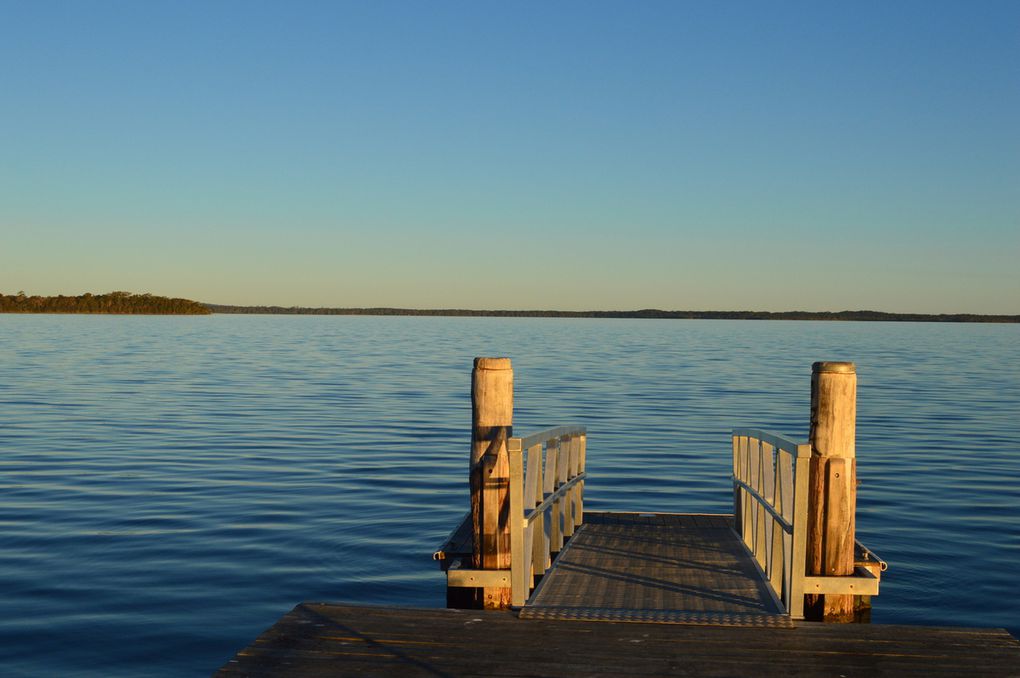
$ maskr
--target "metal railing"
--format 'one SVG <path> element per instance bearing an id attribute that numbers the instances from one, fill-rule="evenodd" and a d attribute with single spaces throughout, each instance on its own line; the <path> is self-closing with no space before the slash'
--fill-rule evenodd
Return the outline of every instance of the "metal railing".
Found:
<path id="1" fill-rule="evenodd" d="M 507 440 L 510 472 L 509 510 L 510 514 L 511 565 L 509 570 L 487 570 L 465 569 L 456 561 L 446 570 L 448 587 L 510 587 L 512 606 L 524 605 L 537 579 L 551 567 L 553 555 L 561 550 L 565 542 L 583 522 L 583 492 L 586 456 L 586 428 L 581 426 L 561 426 L 523 437 L 512 437 Z M 453 534 L 434 557 L 445 559 L 444 549 L 454 539 Z"/>
<path id="2" fill-rule="evenodd" d="M 880 573 L 887 565 L 857 542 L 857 551 L 873 558 L 879 567 L 857 566 L 855 576 L 806 576 L 806 546 L 808 527 L 808 484 L 810 471 L 811 447 L 807 442 L 796 442 L 762 430 L 739 428 L 732 431 L 733 465 L 734 527 L 787 613 L 796 620 L 804 617 L 804 594 L 833 594 L 878 595 Z"/>

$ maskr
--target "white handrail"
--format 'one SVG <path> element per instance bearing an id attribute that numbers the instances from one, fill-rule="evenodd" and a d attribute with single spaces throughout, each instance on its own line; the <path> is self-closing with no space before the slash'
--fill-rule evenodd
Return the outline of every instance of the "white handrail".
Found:
<path id="1" fill-rule="evenodd" d="M 583 426 L 559 426 L 534 433 L 524 437 L 517 438 L 520 442 L 522 448 L 527 449 L 532 446 L 539 443 L 543 443 L 564 437 L 571 437 L 585 435 L 587 429 Z"/>
<path id="2" fill-rule="evenodd" d="M 511 601 L 512 606 L 524 606 L 537 577 L 543 575 L 551 564 L 552 554 L 560 551 L 564 542 L 583 521 L 583 486 L 585 478 L 586 428 L 579 426 L 561 426 L 523 437 L 509 438 L 508 445 L 510 467 Z M 549 536 L 545 531 L 546 514 L 550 522 Z M 525 469 L 524 450 L 527 450 L 527 464 Z"/>
<path id="3" fill-rule="evenodd" d="M 811 448 L 808 443 L 793 441 L 773 433 L 751 428 L 733 429 L 733 480 L 735 529 L 755 559 L 786 611 L 794 618 L 803 618 L 805 579 L 807 519 L 807 493 Z"/>

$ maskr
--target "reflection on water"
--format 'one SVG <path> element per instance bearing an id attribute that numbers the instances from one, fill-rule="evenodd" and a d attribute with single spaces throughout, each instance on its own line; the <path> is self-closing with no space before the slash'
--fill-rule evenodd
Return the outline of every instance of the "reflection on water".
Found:
<path id="1" fill-rule="evenodd" d="M 1013 627 L 1020 613 L 1012 575 L 1020 556 L 1020 328 L 1014 325 L 549 319 L 212 316 L 203 317 L 0 316 L 0 672 L 6 675 L 206 675 L 300 600 L 443 606 L 445 584 L 428 556 L 467 507 L 470 369 L 474 355 L 509 355 L 515 360 L 515 432 L 525 433 L 565 422 L 589 427 L 587 505 L 591 510 L 729 511 L 729 430 L 751 424 L 801 438 L 807 434 L 811 362 L 852 359 L 859 367 L 859 537 L 891 564 L 874 611 L 874 622 Z"/>

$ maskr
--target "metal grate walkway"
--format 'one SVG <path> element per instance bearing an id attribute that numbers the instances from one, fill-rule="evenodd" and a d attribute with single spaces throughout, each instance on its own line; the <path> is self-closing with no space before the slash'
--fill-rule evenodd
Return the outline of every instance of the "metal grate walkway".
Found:
<path id="1" fill-rule="evenodd" d="M 520 618 L 601 621 L 621 621 L 738 626 L 793 626 L 732 528 L 731 515 L 610 513 L 585 513 L 584 523 L 569 541 L 520 613 Z"/>

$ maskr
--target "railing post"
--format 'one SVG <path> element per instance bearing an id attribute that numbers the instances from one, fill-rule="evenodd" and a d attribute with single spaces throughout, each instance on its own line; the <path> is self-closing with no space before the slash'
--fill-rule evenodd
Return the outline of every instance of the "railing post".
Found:
<path id="1" fill-rule="evenodd" d="M 511 546 L 510 521 L 513 517 L 509 510 L 510 492 L 510 468 L 508 450 L 508 441 L 512 434 L 513 394 L 513 374 L 510 358 L 475 358 L 472 376 L 472 440 L 470 462 L 470 477 L 473 541 L 473 564 L 476 569 L 511 569 Z M 480 597 L 475 599 L 475 604 L 485 609 L 505 609 L 511 605 L 511 589 L 504 587 L 487 587 L 480 590 Z"/>
<path id="2" fill-rule="evenodd" d="M 813 365 L 811 387 L 811 415 L 809 441 L 812 449 L 808 511 L 807 554 L 807 571 L 809 575 L 844 576 L 853 574 L 856 494 L 855 454 L 856 376 L 854 363 L 846 362 L 817 362 Z M 805 604 L 806 619 L 848 623 L 854 619 L 853 595 L 808 595 Z"/>
<path id="3" fill-rule="evenodd" d="M 560 475 L 560 484 L 565 483 L 573 477 L 577 450 L 577 440 L 576 436 L 571 435 L 564 439 L 566 452 L 562 459 Z M 573 534 L 575 528 L 574 513 L 574 488 L 570 488 L 565 494 L 561 503 L 563 511 L 563 537 L 568 540 Z"/>
<path id="4" fill-rule="evenodd" d="M 806 561 L 806 541 L 808 510 L 808 495 L 811 448 L 810 444 L 799 444 L 797 448 L 796 457 L 793 461 L 794 465 L 794 494 L 792 555 L 790 561 L 790 599 L 789 612 L 792 618 L 799 619 L 804 618 L 804 581 Z"/>
<path id="5" fill-rule="evenodd" d="M 510 473 L 510 493 L 509 506 L 511 561 L 511 604 L 516 607 L 523 606 L 528 596 L 529 586 L 530 561 L 526 560 L 524 526 L 524 493 L 523 454 L 520 438 L 510 438 L 508 446 Z"/>
<path id="6" fill-rule="evenodd" d="M 544 512 L 538 512 L 533 518 L 525 533 L 525 567 L 528 574 L 526 578 L 529 594 L 535 583 L 536 576 L 541 576 L 545 572 L 548 555 L 548 548 L 545 541 L 546 537 L 544 530 Z M 525 478 L 524 501 L 525 513 L 531 513 L 543 499 L 542 484 L 542 442 L 528 448 L 527 470 Z"/>
<path id="7" fill-rule="evenodd" d="M 574 514 L 575 526 L 579 527 L 583 522 L 583 517 L 584 513 L 583 502 L 584 480 L 578 482 L 575 491 L 575 509 Z M 576 474 L 585 473 L 586 457 L 586 434 L 581 434 L 578 438 L 578 458 Z"/>
<path id="8" fill-rule="evenodd" d="M 560 455 L 565 451 L 561 449 L 559 437 L 548 441 L 546 447 L 546 454 L 544 488 L 545 493 L 550 494 L 555 492 L 559 483 L 558 475 Z M 552 554 L 559 552 L 563 545 L 563 540 L 561 522 L 561 513 L 559 505 L 560 499 L 555 499 L 552 504 L 549 511 L 550 525 L 550 547 L 550 561 Z"/>
<path id="9" fill-rule="evenodd" d="M 733 434 L 732 439 L 733 473 L 733 515 L 734 523 L 733 527 L 735 532 L 742 537 L 743 533 L 742 506 L 742 488 L 737 484 L 737 480 L 743 480 L 738 462 L 739 458 L 739 437 Z"/>

